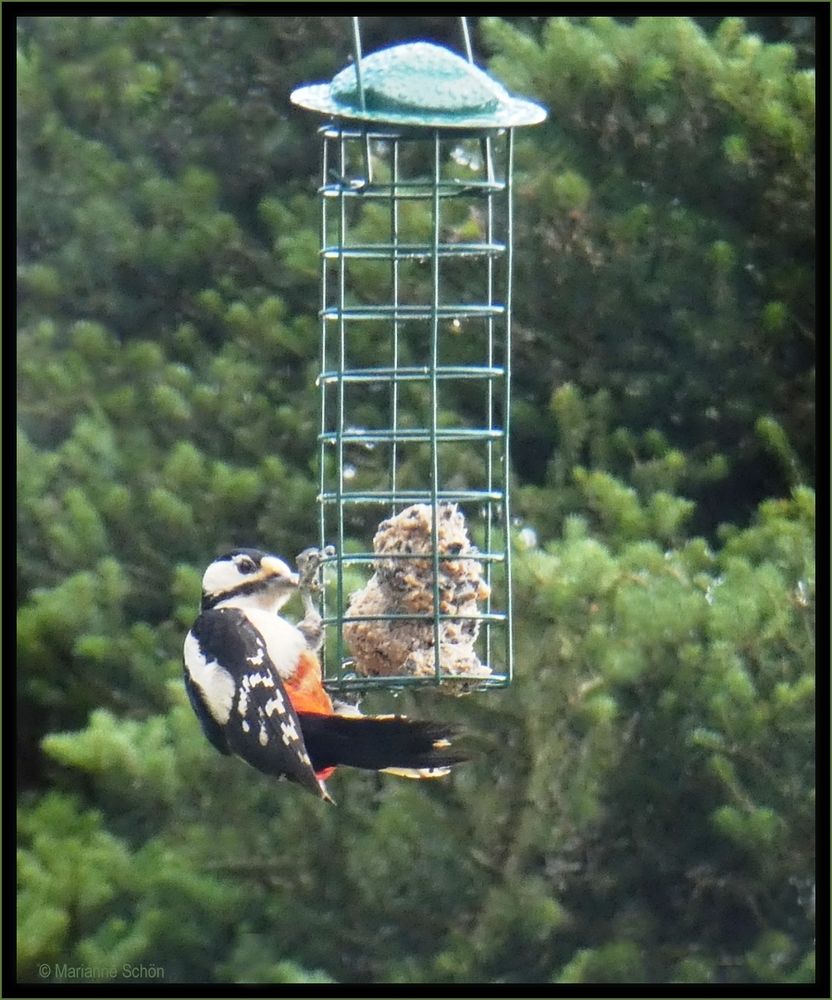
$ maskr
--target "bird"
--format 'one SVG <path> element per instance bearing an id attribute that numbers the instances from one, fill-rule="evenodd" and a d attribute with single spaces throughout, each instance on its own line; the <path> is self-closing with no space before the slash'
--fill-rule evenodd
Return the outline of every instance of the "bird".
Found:
<path id="1" fill-rule="evenodd" d="M 334 703 L 324 686 L 319 651 L 323 642 L 323 623 L 313 598 L 322 561 L 335 550 L 307 548 L 297 558 L 298 573 L 277 556 L 252 548 L 238 548 L 213 560 L 203 574 L 200 612 L 183 641 L 184 683 L 190 701 L 206 738 L 223 755 L 236 755 L 260 772 L 296 783 L 323 800 L 334 802 L 325 784 L 339 765 L 415 778 L 445 777 L 453 766 L 469 759 L 452 746 L 457 727 L 395 715 L 363 716 L 355 707 Z M 302 595 L 304 618 L 295 625 L 278 613 L 296 592 Z"/>

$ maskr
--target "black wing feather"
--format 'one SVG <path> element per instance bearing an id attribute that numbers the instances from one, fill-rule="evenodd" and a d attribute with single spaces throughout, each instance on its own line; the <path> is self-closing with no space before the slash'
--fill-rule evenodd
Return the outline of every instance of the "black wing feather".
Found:
<path id="1" fill-rule="evenodd" d="M 229 718 L 221 730 L 226 746 L 252 766 L 268 775 L 286 777 L 321 797 L 325 794 L 315 774 L 304 741 L 300 722 L 267 651 L 263 638 L 241 610 L 232 607 L 204 611 L 198 618 L 191 630 L 204 656 L 221 664 L 234 678 L 235 690 Z"/>

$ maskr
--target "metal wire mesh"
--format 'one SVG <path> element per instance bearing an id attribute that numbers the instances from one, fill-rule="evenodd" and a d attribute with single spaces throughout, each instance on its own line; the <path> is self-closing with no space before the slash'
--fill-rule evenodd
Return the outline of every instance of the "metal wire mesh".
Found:
<path id="1" fill-rule="evenodd" d="M 483 688 L 507 686 L 512 673 L 509 465 L 508 449 L 510 365 L 512 132 L 360 126 L 334 122 L 322 127 L 321 245 L 320 486 L 320 543 L 336 546 L 323 599 L 325 680 L 333 691 L 432 684 Z M 371 541 L 379 523 L 417 502 L 431 510 L 432 601 L 428 610 L 415 614 L 356 615 L 348 610 L 349 595 L 366 583 L 377 557 Z M 439 579 L 450 555 L 439 550 L 439 509 L 449 503 L 458 504 L 466 519 L 489 595 L 477 612 L 478 656 L 491 672 L 478 678 L 450 675 L 441 662 L 442 634 L 448 623 L 474 616 L 443 612 Z M 363 676 L 344 637 L 345 624 L 374 620 L 430 623 L 434 663 L 429 675 Z M 392 558 L 403 560 L 417 556 L 402 552 Z"/>

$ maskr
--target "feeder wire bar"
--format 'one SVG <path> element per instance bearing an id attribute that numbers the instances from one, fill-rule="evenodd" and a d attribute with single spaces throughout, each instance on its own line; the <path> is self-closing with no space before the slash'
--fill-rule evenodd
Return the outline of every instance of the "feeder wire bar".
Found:
<path id="1" fill-rule="evenodd" d="M 508 681 L 511 682 L 513 667 L 512 661 L 513 635 L 511 555 L 510 462 L 508 443 L 510 439 L 511 373 L 511 322 L 513 263 L 513 194 L 512 187 L 513 165 L 513 130 L 509 129 L 507 134 L 505 171 L 506 183 L 506 252 L 504 349 L 505 367 L 503 413 L 503 431 L 505 438 L 503 453 L 503 479 L 502 483 L 504 544 L 506 561 L 505 566 L 505 608 L 506 612 L 505 649 Z"/>
<path id="2" fill-rule="evenodd" d="M 399 203 L 397 195 L 399 175 L 399 138 L 392 141 L 391 214 L 391 244 L 393 251 L 391 263 L 393 307 L 392 334 L 393 338 L 392 353 L 392 373 L 398 373 L 400 356 L 399 281 Z M 391 405 L 392 417 L 391 421 L 394 437 L 391 448 L 390 467 L 391 471 L 390 478 L 391 489 L 395 494 L 397 486 L 398 454 L 398 432 L 399 381 L 395 374 L 391 378 Z M 396 514 L 396 505 L 393 505 L 393 514 Z"/>
<path id="3" fill-rule="evenodd" d="M 338 320 L 339 345 L 338 364 L 339 371 L 343 372 L 346 367 L 346 326 L 344 312 L 346 296 L 346 259 L 339 257 Z M 343 495 L 344 485 L 344 443 L 341 437 L 337 442 L 337 553 L 343 553 L 345 540 Z M 345 420 L 345 384 L 340 380 L 337 385 L 338 415 L 336 420 L 339 433 L 343 431 Z M 343 563 L 340 559 L 337 565 L 336 584 L 336 607 L 343 610 L 345 594 L 343 571 Z M 339 200 L 339 217 L 338 240 L 340 245 L 345 245 L 347 224 L 346 217 L 346 201 L 342 194 Z M 344 139 L 341 135 L 339 143 L 339 167 L 342 177 L 346 176 L 346 152 Z M 338 628 L 337 647 L 337 658 L 339 665 L 344 662 L 344 640 L 342 630 Z M 357 26 L 357 18 L 353 21 Z"/>

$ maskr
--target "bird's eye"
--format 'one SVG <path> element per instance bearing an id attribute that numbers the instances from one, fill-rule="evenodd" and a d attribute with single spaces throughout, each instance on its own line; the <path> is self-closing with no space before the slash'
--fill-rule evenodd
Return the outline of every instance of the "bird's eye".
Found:
<path id="1" fill-rule="evenodd" d="M 247 557 L 242 557 L 236 561 L 237 567 L 242 574 L 249 574 L 255 571 L 256 567 L 255 563 Z"/>

